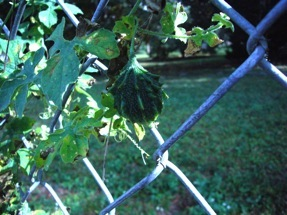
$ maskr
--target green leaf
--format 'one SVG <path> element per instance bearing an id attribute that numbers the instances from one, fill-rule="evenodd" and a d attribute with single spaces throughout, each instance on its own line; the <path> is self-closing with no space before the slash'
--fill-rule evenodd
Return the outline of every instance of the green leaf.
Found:
<path id="1" fill-rule="evenodd" d="M 45 140 L 41 141 L 35 151 L 34 159 L 37 167 L 40 168 L 44 167 L 45 170 L 49 170 L 48 169 L 52 163 L 56 155 L 57 155 L 62 143 L 61 141 L 63 138 L 65 134 L 65 130 L 63 129 L 59 129 L 54 132 L 54 133 L 49 135 L 47 140 Z"/>
<path id="2" fill-rule="evenodd" d="M 185 11 L 184 12 L 184 7 L 180 4 L 182 3 L 177 3 L 176 7 L 175 9 L 171 3 L 167 3 L 163 11 L 164 11 L 164 13 L 160 21 L 162 27 L 162 31 L 167 34 L 170 34 L 175 33 L 176 36 L 186 36 L 186 31 L 184 28 L 178 27 L 180 25 L 186 22 L 188 18 L 188 17 Z M 187 39 L 185 38 L 177 38 L 180 40 L 186 43 Z"/>
<path id="3" fill-rule="evenodd" d="M 20 166 L 24 171 L 27 175 L 29 175 L 32 165 L 33 162 L 32 161 L 33 157 L 31 152 L 30 150 L 25 148 L 22 148 L 18 150 L 17 153 L 20 159 Z"/>
<path id="4" fill-rule="evenodd" d="M 45 53 L 45 49 L 43 48 L 39 48 L 41 49 L 38 49 L 35 53 L 33 57 L 33 65 L 35 66 L 39 64 L 43 57 Z"/>
<path id="5" fill-rule="evenodd" d="M 1 87 L 0 92 L 0 111 L 1 111 L 7 108 L 11 101 L 12 97 L 19 86 L 21 86 L 23 83 L 24 82 L 22 78 L 15 78 L 11 79 L 7 78 L 9 79 L 5 81 Z"/>
<path id="6" fill-rule="evenodd" d="M 192 33 L 194 34 L 192 37 L 192 39 L 196 46 L 201 46 L 202 42 L 203 41 L 207 42 L 207 44 L 211 47 L 213 47 L 223 42 L 218 36 L 217 34 L 211 31 L 206 31 L 203 29 L 199 27 L 195 27 L 192 29 Z"/>
<path id="7" fill-rule="evenodd" d="M 1 164 L 0 169 L 0 175 L 5 173 L 9 171 L 11 171 L 11 169 L 14 169 L 16 165 L 16 163 L 14 159 L 9 159 L 7 164 L 3 166 Z"/>
<path id="8" fill-rule="evenodd" d="M 90 116 L 89 112 L 91 107 L 87 106 L 83 108 L 81 108 L 78 112 L 74 112 L 70 113 L 69 121 L 67 122 L 67 126 L 69 126 L 72 128 L 73 128 L 75 134 L 81 134 L 86 130 L 93 131 L 93 128 L 102 126 L 102 122 L 98 119 L 93 117 L 95 115 Z"/>
<path id="9" fill-rule="evenodd" d="M 35 120 L 31 118 L 25 116 L 21 118 L 14 118 L 11 122 L 10 120 L 7 126 L 7 129 L 12 130 L 14 134 L 24 134 L 22 133 L 31 129 L 35 122 Z"/>
<path id="10" fill-rule="evenodd" d="M 71 112 L 69 116 L 68 115 L 69 123 L 68 125 L 74 125 L 76 124 L 84 118 L 88 117 L 89 112 L 90 108 L 89 106 L 86 106 L 82 108 L 77 111 L 75 111 Z"/>
<path id="11" fill-rule="evenodd" d="M 27 101 L 28 89 L 28 85 L 25 85 L 19 88 L 18 93 L 15 100 L 15 109 L 16 113 L 19 118 L 22 118 L 25 107 Z"/>
<path id="12" fill-rule="evenodd" d="M 48 28 L 50 28 L 57 23 L 57 13 L 55 11 L 55 7 L 50 4 L 47 4 L 48 8 L 46 10 L 42 11 L 40 11 L 38 16 L 40 21 Z"/>
<path id="13" fill-rule="evenodd" d="M 62 146 L 60 150 L 60 154 L 62 159 L 65 163 L 70 163 L 74 162 L 75 157 L 79 154 L 76 153 L 78 153 L 77 146 L 77 142 L 75 141 L 75 137 L 72 135 L 68 135 L 62 140 L 63 142 Z"/>
<path id="14" fill-rule="evenodd" d="M 192 39 L 194 43 L 198 46 L 201 46 L 203 38 L 204 31 L 205 30 L 199 27 L 195 27 L 193 28 L 192 29 L 192 33 L 196 35 L 194 35 L 193 34 Z"/>
<path id="15" fill-rule="evenodd" d="M 35 53 L 36 58 L 33 63 L 31 63 L 31 59 L 28 59 L 24 64 L 24 66 L 21 72 L 19 73 L 16 71 L 10 75 L 0 88 L 0 111 L 1 111 L 7 108 L 16 92 L 19 90 L 18 94 L 16 98 L 16 105 L 15 107 L 17 115 L 21 117 L 26 103 L 26 99 L 23 97 L 27 97 L 28 91 L 27 92 L 28 85 L 34 81 L 36 77 L 34 72 L 35 68 L 40 60 L 41 60 L 44 54 L 44 49 L 42 48 Z"/>
<path id="16" fill-rule="evenodd" d="M 121 126 L 122 128 L 122 126 L 124 122 L 124 118 L 122 117 L 121 117 L 117 119 L 113 122 L 113 129 L 119 129 Z"/>
<path id="17" fill-rule="evenodd" d="M 18 64 L 24 62 L 20 59 L 24 56 L 23 49 L 24 51 L 24 46 L 26 46 L 25 42 L 22 40 L 18 40 L 18 39 L 16 40 L 11 40 L 9 43 L 9 47 L 7 55 L 8 55 L 8 65 L 11 65 L 14 69 L 16 68 Z M 4 52 L 5 54 L 8 43 L 8 41 L 0 38 L 0 51 Z"/>
<path id="18" fill-rule="evenodd" d="M 104 113 L 104 117 L 107 118 L 112 118 L 116 113 L 117 115 L 117 110 L 114 108 L 110 108 Z"/>
<path id="19" fill-rule="evenodd" d="M 79 61 L 73 50 L 66 48 L 65 51 L 70 51 L 65 53 L 70 53 L 64 59 L 64 56 L 60 54 L 55 55 L 47 61 L 47 66 L 42 72 L 41 85 L 44 93 L 48 100 L 51 100 L 58 108 L 62 109 L 62 99 L 67 87 L 67 85 L 76 81 L 79 73 Z"/>
<path id="20" fill-rule="evenodd" d="M 54 44 L 50 49 L 49 51 L 50 55 L 54 55 L 57 51 L 61 51 L 61 49 L 63 49 L 67 46 L 69 46 L 69 41 L 66 41 L 63 36 L 63 34 L 65 23 L 65 19 L 63 18 L 60 24 L 58 24 L 56 28 L 53 32 L 51 36 L 46 40 L 51 41 L 55 42 L 54 43 Z M 74 45 L 73 43 L 72 46 Z M 66 52 L 65 54 L 67 54 Z"/>
<path id="21" fill-rule="evenodd" d="M 47 170 L 58 153 L 62 159 L 65 163 L 70 163 L 75 161 L 81 157 L 85 157 L 89 149 L 88 142 L 90 135 L 98 136 L 95 130 L 95 126 L 99 128 L 103 126 L 100 120 L 94 118 L 92 112 L 90 114 L 91 108 L 87 106 L 82 108 L 77 112 L 72 112 L 66 116 L 65 115 L 64 128 L 57 130 L 54 133 L 49 135 L 47 140 L 42 141 L 36 150 L 34 158 L 36 162 L 37 167 L 43 167 Z"/>
<path id="22" fill-rule="evenodd" d="M 94 118 L 98 120 L 100 120 L 103 116 L 104 110 L 102 109 L 97 110 L 94 114 Z"/>
<path id="23" fill-rule="evenodd" d="M 74 15 L 79 14 L 84 14 L 82 10 L 75 5 L 74 4 L 66 3 L 65 1 L 65 5 Z"/>
<path id="24" fill-rule="evenodd" d="M 184 7 L 180 4 L 182 3 L 177 3 L 176 8 L 176 14 L 174 22 L 174 26 L 177 27 L 178 27 L 178 25 L 185 23 L 187 21 L 188 17 L 185 11 L 184 12 Z"/>
<path id="25" fill-rule="evenodd" d="M 58 108 L 62 109 L 62 97 L 66 90 L 68 84 L 73 83 L 77 80 L 79 73 L 79 66 L 80 62 L 73 49 L 75 43 L 67 41 L 63 38 L 63 33 L 65 22 L 64 18 L 62 21 L 57 27 L 53 33 L 48 39 L 54 41 L 54 44 L 49 51 L 52 57 L 48 60 L 46 68 L 41 71 L 41 78 L 40 83 L 43 91 L 48 100 L 51 100 Z"/>
<path id="26" fill-rule="evenodd" d="M 226 28 L 230 28 L 234 33 L 234 26 L 232 22 L 231 22 L 229 17 L 225 14 L 223 13 L 219 13 L 221 14 L 214 14 L 212 18 L 212 21 L 221 23 L 223 27 L 224 25 L 225 27 Z"/>
<path id="27" fill-rule="evenodd" d="M 78 157 L 85 157 L 88 151 L 88 140 L 85 136 L 68 134 L 68 135 L 64 137 L 62 141 L 62 145 L 60 150 L 60 154 L 62 159 L 65 163 L 71 163 L 75 161 Z"/>
<path id="28" fill-rule="evenodd" d="M 88 129 L 89 131 L 89 128 L 98 127 L 102 126 L 102 122 L 99 120 L 94 118 L 90 118 L 84 117 L 86 118 L 83 118 L 80 122 L 75 125 L 76 133 L 83 132 L 81 131 L 86 130 Z"/>
<path id="29" fill-rule="evenodd" d="M 175 20 L 173 12 L 173 5 L 171 3 L 167 3 L 163 11 L 164 12 L 161 18 L 160 22 L 162 27 L 162 31 L 167 34 L 170 34 L 174 32 L 174 22 Z"/>
<path id="30" fill-rule="evenodd" d="M 102 59 L 111 59 L 116 57 L 119 56 L 119 49 L 117 45 L 116 38 L 115 40 L 116 37 L 114 33 L 108 30 L 104 29 L 99 29 L 90 34 L 86 36 L 80 37 L 75 37 L 73 41 L 73 42 L 78 44 L 86 51 L 90 52 L 90 53 L 95 55 Z"/>
<path id="31" fill-rule="evenodd" d="M 56 28 L 52 35 L 46 40 L 50 40 L 54 42 L 54 45 L 50 48 L 49 52 L 51 57 L 47 62 L 46 68 L 42 70 L 39 76 L 41 79 L 40 84 L 44 93 L 48 100 L 52 101 L 58 108 L 62 109 L 62 100 L 68 84 L 73 83 L 77 80 L 79 73 L 79 67 L 80 63 L 78 58 L 73 48 L 77 45 L 81 46 L 84 50 L 96 55 L 100 58 L 105 59 L 110 59 L 119 56 L 119 51 L 115 37 L 114 33 L 110 31 L 104 29 L 100 29 L 87 36 L 81 37 L 75 37 L 72 41 L 68 41 L 64 39 L 63 34 L 65 23 L 65 19 L 63 18 L 60 24 Z"/>
<path id="32" fill-rule="evenodd" d="M 114 99 L 111 93 L 103 93 L 102 91 L 101 96 L 101 103 L 104 107 L 113 108 L 114 106 Z"/>
<path id="33" fill-rule="evenodd" d="M 113 29 L 113 32 L 117 33 L 122 34 L 125 39 L 127 40 L 131 40 L 133 35 L 133 33 L 135 30 L 135 17 L 133 16 L 122 16 L 122 19 L 118 21 L 117 20 Z"/>
<path id="34" fill-rule="evenodd" d="M 203 35 L 204 42 L 205 40 L 211 48 L 212 47 L 213 47 L 223 42 L 223 40 L 219 39 L 218 35 L 216 33 L 212 32 L 207 32 L 207 33 Z"/>
<path id="35" fill-rule="evenodd" d="M 144 138 L 145 134 L 145 131 L 144 126 L 140 124 L 134 123 L 134 127 L 136 135 L 137 136 L 139 141 L 140 141 Z"/>
<path id="36" fill-rule="evenodd" d="M 101 96 L 101 103 L 103 106 L 108 108 L 109 109 L 105 111 L 104 116 L 106 118 L 110 118 L 114 116 L 117 112 L 117 111 L 114 107 L 114 96 L 113 98 L 112 94 L 108 93 L 103 93 L 102 91 Z"/>
<path id="37" fill-rule="evenodd" d="M 119 130 L 117 129 L 124 130 L 126 132 L 132 133 L 130 132 L 132 132 L 128 126 L 126 122 L 127 122 L 125 118 L 121 117 L 120 117 L 116 119 L 115 119 L 113 123 L 113 127 L 111 127 L 115 130 Z"/>
<path id="38" fill-rule="evenodd" d="M 181 27 L 177 27 L 176 29 L 175 27 L 175 35 L 178 36 L 186 36 L 186 30 L 185 29 Z M 187 39 L 185 38 L 177 38 L 180 40 L 185 43 L 187 42 Z"/>

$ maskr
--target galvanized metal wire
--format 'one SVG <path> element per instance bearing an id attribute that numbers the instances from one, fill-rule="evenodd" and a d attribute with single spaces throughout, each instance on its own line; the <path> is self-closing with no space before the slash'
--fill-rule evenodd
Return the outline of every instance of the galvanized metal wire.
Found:
<path id="1" fill-rule="evenodd" d="M 156 127 L 152 127 L 150 130 L 159 146 L 154 155 L 156 162 L 154 169 L 145 177 L 133 186 L 121 196 L 116 198 L 113 197 L 104 182 L 99 176 L 87 157 L 82 160 L 106 196 L 109 203 L 100 213 L 101 215 L 108 214 L 115 214 L 115 209 L 124 202 L 129 200 L 136 193 L 143 189 L 156 179 L 166 168 L 170 169 L 172 173 L 176 175 L 185 187 L 201 206 L 206 213 L 214 215 L 216 213 L 200 193 L 180 169 L 176 165 L 169 161 L 169 157 L 168 150 L 208 112 L 228 91 L 256 66 L 260 66 L 266 72 L 272 74 L 274 78 L 287 88 L 287 77 L 275 66 L 268 62 L 265 57 L 268 46 L 267 40 L 265 39 L 264 34 L 287 9 L 287 0 L 280 0 L 261 21 L 257 26 L 254 26 L 234 9 L 225 0 L 210 0 L 214 5 L 229 16 L 234 23 L 245 31 L 250 36 L 246 42 L 246 48 L 249 54 L 248 58 L 225 80 L 193 114 L 166 140 L 163 139 Z M 25 196 L 24 200 L 41 184 L 51 193 L 55 200 L 59 205 L 64 214 L 70 214 L 67 210 L 57 194 L 47 182 L 43 182 L 41 177 L 33 180 L 33 183 Z M 56 0 L 72 23 L 76 26 L 79 22 L 76 17 L 72 14 L 66 6 L 63 0 Z M 105 0 L 101 0 L 92 19 L 93 22 L 97 20 L 108 2 Z M 104 65 L 93 55 L 83 66 L 82 72 L 86 70 L 92 63 L 97 63 L 101 68 L 106 69 Z M 60 109 L 55 115 L 51 128 L 52 131 L 61 113 Z M 29 144 L 24 138 L 23 141 L 29 149 Z M 71 85 L 68 93 L 71 93 L 73 86 Z M 5 28 L 5 33 L 9 34 L 9 30 Z M 24 0 L 20 2 L 23 4 Z"/>

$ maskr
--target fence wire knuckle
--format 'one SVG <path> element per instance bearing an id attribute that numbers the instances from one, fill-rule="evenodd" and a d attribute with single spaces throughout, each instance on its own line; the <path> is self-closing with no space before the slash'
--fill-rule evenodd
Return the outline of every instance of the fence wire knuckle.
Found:
<path id="1" fill-rule="evenodd" d="M 168 169 L 180 180 L 183 185 L 196 200 L 207 214 L 217 214 L 181 170 L 176 165 L 169 161 L 169 156 L 168 149 L 171 147 L 205 115 L 234 85 L 257 65 L 269 73 L 285 87 L 287 88 L 287 77 L 276 67 L 265 59 L 266 53 L 268 46 L 267 41 L 264 34 L 287 9 L 287 0 L 282 0 L 278 2 L 260 22 L 256 27 L 254 26 L 239 13 L 235 10 L 226 2 L 222 0 L 210 0 L 214 5 L 229 16 L 231 20 L 246 32 L 250 36 L 246 42 L 246 49 L 249 54 L 248 58 L 208 97 L 194 113 L 190 115 L 184 123 L 166 140 L 163 139 L 160 133 L 155 126 L 150 127 L 150 131 L 159 146 L 154 153 L 154 158 L 157 162 L 154 168 L 149 174 L 134 185 L 127 191 L 116 199 L 112 196 L 108 188 L 100 177 L 88 158 L 83 159 L 84 164 L 90 172 L 106 197 L 109 203 L 100 213 L 102 215 L 109 214 L 114 215 L 117 207 L 130 198 L 136 193 L 143 189 L 156 179 L 162 173 L 164 169 Z M 69 213 L 60 198 L 50 184 L 43 181 L 42 170 L 38 170 L 36 178 L 35 176 L 35 166 L 31 172 L 32 184 L 26 193 L 22 194 L 22 202 L 27 201 L 29 195 L 40 185 L 44 186 L 48 190 L 55 200 L 65 215 Z M 18 28 L 19 23 L 25 8 L 25 1 L 21 0 L 18 10 L 21 10 L 17 17 L 11 32 L 3 25 L 3 29 L 6 35 L 14 35 Z M 80 74 L 84 73 L 88 67 L 94 64 L 103 70 L 107 70 L 106 66 L 98 60 L 97 56 L 90 56 L 80 69 Z M 65 5 L 64 0 L 56 0 L 72 23 L 76 26 L 80 23 L 73 14 Z M 109 0 L 100 0 L 91 21 L 96 22 L 107 4 Z M 53 132 L 55 126 L 62 111 L 58 110 L 55 114 L 50 127 L 50 132 Z M 73 90 L 74 86 L 72 83 L 63 97 L 63 106 Z M 33 147 L 24 137 L 22 140 L 28 150 Z M 0 20 L 0 26 L 4 23 Z"/>

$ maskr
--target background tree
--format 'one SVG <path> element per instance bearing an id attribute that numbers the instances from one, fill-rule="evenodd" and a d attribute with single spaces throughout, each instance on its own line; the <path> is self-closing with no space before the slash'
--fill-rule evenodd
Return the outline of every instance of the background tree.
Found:
<path id="1" fill-rule="evenodd" d="M 268 57 L 272 62 L 281 63 L 287 63 L 287 41 L 281 39 L 287 37 L 287 28 L 282 26 L 287 26 L 287 13 L 281 17 L 281 18 L 277 20 L 275 24 L 267 31 L 266 36 L 268 44 Z M 236 10 L 249 21 L 256 26 L 260 21 L 270 10 L 275 4 L 279 2 L 278 0 L 256 0 L 252 1 L 252 7 L 247 5 L 250 5 L 250 1 L 246 0 L 236 1 L 238 0 L 230 0 L 229 2 L 234 8 Z M 247 55 L 245 42 L 248 38 L 248 35 L 239 28 L 236 28 L 236 34 L 231 34 L 230 38 L 232 50 L 228 55 L 229 58 L 245 58 Z"/>

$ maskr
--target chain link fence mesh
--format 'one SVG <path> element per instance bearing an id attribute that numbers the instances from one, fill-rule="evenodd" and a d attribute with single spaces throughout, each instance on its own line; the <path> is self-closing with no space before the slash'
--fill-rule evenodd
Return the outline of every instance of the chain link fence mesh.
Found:
<path id="1" fill-rule="evenodd" d="M 268 47 L 267 40 L 263 35 L 287 9 L 287 0 L 282 0 L 278 2 L 260 22 L 257 26 L 254 26 L 234 9 L 226 2 L 222 0 L 211 0 L 212 3 L 220 10 L 228 15 L 234 23 L 235 23 L 250 36 L 246 42 L 246 46 L 249 56 L 203 103 L 167 140 L 164 140 L 158 130 L 154 127 L 149 130 L 153 135 L 159 146 L 154 154 L 154 158 L 158 163 L 150 173 L 118 198 L 114 199 L 109 190 L 87 157 L 83 159 L 84 164 L 89 170 L 97 183 L 106 197 L 109 203 L 100 213 L 102 215 L 108 214 L 112 215 L 116 213 L 116 207 L 128 200 L 137 192 L 143 189 L 158 177 L 166 168 L 171 170 L 171 172 L 177 176 L 183 185 L 196 200 L 207 214 L 217 214 L 191 182 L 179 168 L 169 160 L 168 149 L 171 147 L 189 130 L 239 81 L 257 65 L 261 67 L 265 72 L 269 73 L 282 85 L 287 89 L 287 78 L 277 67 L 273 65 L 265 58 Z M 66 215 L 70 213 L 50 184 L 43 180 L 41 171 L 39 171 L 37 177 L 32 179 L 32 184 L 27 193 L 22 193 L 22 202 L 26 201 L 29 195 L 40 186 L 45 187 L 52 196 L 62 211 Z M 71 13 L 62 0 L 57 0 L 58 3 L 74 25 L 77 26 L 79 22 L 75 16 Z M 82 65 L 81 72 L 85 71 L 87 67 L 94 63 L 105 71 L 107 68 L 93 56 Z M 101 0 L 92 19 L 93 22 L 98 18 L 103 8 L 109 1 Z M 59 110 L 55 115 L 54 119 L 57 120 L 61 113 Z M 23 138 L 26 147 L 29 148 L 29 142 Z M 50 131 L 53 131 L 53 126 Z M 16 34 L 12 32 L 10 34 Z"/>

